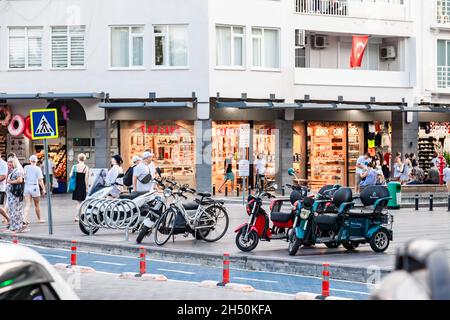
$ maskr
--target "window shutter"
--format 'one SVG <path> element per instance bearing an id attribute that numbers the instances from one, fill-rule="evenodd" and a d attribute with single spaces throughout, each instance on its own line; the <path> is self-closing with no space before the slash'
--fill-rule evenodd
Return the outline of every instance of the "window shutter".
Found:
<path id="1" fill-rule="evenodd" d="M 52 27 L 52 68 L 68 68 L 68 42 L 67 27 Z"/>
<path id="2" fill-rule="evenodd" d="M 28 67 L 41 67 L 42 65 L 42 29 L 40 28 L 29 28 L 27 29 L 28 35 Z"/>
<path id="3" fill-rule="evenodd" d="M 70 27 L 70 65 L 80 67 L 84 66 L 85 54 L 85 26 L 76 26 L 74 27 Z"/>
<path id="4" fill-rule="evenodd" d="M 25 28 L 9 28 L 9 67 L 13 69 L 25 68 Z"/>

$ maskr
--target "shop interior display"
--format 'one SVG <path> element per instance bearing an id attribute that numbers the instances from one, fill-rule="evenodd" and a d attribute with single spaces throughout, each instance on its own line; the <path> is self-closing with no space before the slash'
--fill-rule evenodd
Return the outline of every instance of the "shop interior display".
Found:
<path id="1" fill-rule="evenodd" d="M 327 184 L 337 184 L 346 185 L 346 151 L 347 129 L 345 123 L 310 123 L 308 126 L 308 153 L 309 157 L 308 162 L 308 175 L 310 179 L 312 189 L 316 190 Z"/>
<path id="2" fill-rule="evenodd" d="M 59 126 L 58 128 L 60 137 L 57 139 L 52 139 L 48 141 L 48 152 L 49 158 L 51 158 L 53 162 L 55 178 L 60 182 L 67 182 L 67 157 L 66 134 L 66 130 L 65 126 Z M 42 141 L 34 141 L 34 151 L 37 156 L 40 163 L 44 164 L 45 160 L 45 156 L 44 147 Z"/>
<path id="3" fill-rule="evenodd" d="M 275 130 L 272 128 L 260 128 L 255 126 L 253 137 L 253 144 L 254 156 L 255 162 L 258 155 L 261 154 L 263 155 L 267 165 L 266 172 L 266 178 L 270 180 L 275 178 L 275 156 L 276 140 Z"/>
<path id="4" fill-rule="evenodd" d="M 357 159 L 364 153 L 364 131 L 363 124 L 349 123 L 348 128 L 348 162 L 349 182 L 349 186 L 354 186 L 355 182 L 356 166 Z"/>

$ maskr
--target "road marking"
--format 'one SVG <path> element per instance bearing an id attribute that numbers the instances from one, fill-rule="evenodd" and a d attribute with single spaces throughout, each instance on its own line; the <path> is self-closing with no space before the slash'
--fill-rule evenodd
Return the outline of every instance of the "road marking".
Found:
<path id="1" fill-rule="evenodd" d="M 278 283 L 278 281 L 265 280 L 249 278 L 239 277 L 233 277 L 233 279 L 243 280 L 252 281 L 261 282 L 274 283 Z"/>
<path id="2" fill-rule="evenodd" d="M 163 271 L 176 273 L 187 274 L 191 275 L 195 275 L 197 273 L 191 272 L 189 272 L 176 270 L 166 269 L 160 268 L 156 270 L 161 271 Z"/>
<path id="3" fill-rule="evenodd" d="M 110 262 L 100 261 L 93 261 L 93 263 L 102 264 L 109 265 L 120 266 L 124 266 L 127 264 L 117 263 Z"/>
<path id="4" fill-rule="evenodd" d="M 330 291 L 333 291 L 344 292 L 357 294 L 366 295 L 370 295 L 370 293 L 363 292 L 357 291 L 348 290 L 340 289 L 330 289 Z"/>
<path id="5" fill-rule="evenodd" d="M 58 255 L 48 254 L 40 254 L 45 257 L 50 257 L 62 259 L 68 259 L 68 257 Z"/>

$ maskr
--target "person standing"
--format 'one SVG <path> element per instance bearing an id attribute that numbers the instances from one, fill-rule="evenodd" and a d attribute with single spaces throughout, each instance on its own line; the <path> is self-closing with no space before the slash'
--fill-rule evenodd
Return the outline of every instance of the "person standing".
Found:
<path id="1" fill-rule="evenodd" d="M 133 170 L 133 192 L 143 193 L 151 191 L 152 187 L 152 182 L 153 177 L 150 173 L 149 165 L 151 161 L 151 153 L 146 151 L 142 156 L 142 160 Z"/>
<path id="2" fill-rule="evenodd" d="M 108 186 L 115 184 L 117 179 L 120 174 L 123 174 L 123 169 L 122 167 L 123 161 L 120 155 L 114 155 L 111 159 L 111 167 L 107 174 L 105 181 L 105 185 Z"/>
<path id="3" fill-rule="evenodd" d="M 401 179 L 402 174 L 403 170 L 403 163 L 401 157 L 401 153 L 399 152 L 397 152 L 396 157 L 394 163 L 394 167 L 393 180 L 396 181 L 400 181 Z"/>
<path id="4" fill-rule="evenodd" d="M 412 167 L 412 165 L 409 154 L 405 154 L 405 160 L 403 164 L 403 169 L 401 172 L 400 181 L 403 185 L 404 184 L 408 183 L 409 179 L 409 175 Z"/>
<path id="5" fill-rule="evenodd" d="M 49 182 L 46 181 L 46 171 L 45 162 L 42 163 L 41 167 L 44 178 L 44 183 L 46 186 L 48 182 L 50 187 L 50 190 L 51 194 L 53 189 L 53 185 L 54 167 L 53 159 L 49 154 L 48 162 L 49 178 Z M 43 189 L 46 190 L 48 189 Z"/>
<path id="6" fill-rule="evenodd" d="M 6 162 L 1 158 L 1 152 L 0 155 L 0 215 L 4 218 L 3 222 L 6 222 L 9 227 L 10 220 L 5 209 L 1 207 L 5 205 L 6 199 L 6 182 L 8 175 L 8 166 Z"/>
<path id="7" fill-rule="evenodd" d="M 378 173 L 376 169 L 375 170 L 376 164 L 372 161 L 367 167 L 366 171 L 361 174 L 362 182 L 361 180 L 360 187 L 360 191 L 362 192 L 366 187 L 378 185 L 377 184 Z"/>
<path id="8" fill-rule="evenodd" d="M 151 174 L 152 178 L 156 178 L 156 167 L 154 161 L 155 156 L 153 152 L 150 152 L 149 167 L 149 173 Z M 151 186 L 151 190 L 155 189 L 154 188 L 154 184 L 152 181 Z"/>
<path id="9" fill-rule="evenodd" d="M 18 195 L 14 190 L 16 186 L 22 184 L 24 180 L 23 179 L 24 174 L 23 169 L 18 159 L 14 156 L 8 158 L 8 164 L 12 169 L 11 173 L 8 175 L 7 182 L 7 195 L 8 211 L 10 218 L 10 226 L 8 232 L 16 232 L 21 233 L 30 231 L 24 227 L 23 220 L 23 195 Z"/>
<path id="10" fill-rule="evenodd" d="M 430 168 L 428 171 L 428 175 L 426 183 L 429 184 L 435 185 L 439 184 L 440 178 L 439 170 L 436 167 L 433 163 L 430 163 Z"/>
<path id="11" fill-rule="evenodd" d="M 72 200 L 77 201 L 77 208 L 75 217 L 74 221 L 79 223 L 78 212 L 82 202 L 86 199 L 88 186 L 89 170 L 88 166 L 85 163 L 86 158 L 85 154 L 82 153 L 78 155 L 78 163 L 72 167 L 71 174 L 71 178 L 74 174 L 76 183 L 75 185 L 75 189 L 72 195 Z"/>
<path id="12" fill-rule="evenodd" d="M 259 154 L 255 163 L 256 171 L 256 186 L 260 185 L 261 190 L 264 190 L 265 174 L 267 166 L 266 160 L 264 158 L 263 154 Z"/>
<path id="13" fill-rule="evenodd" d="M 32 202 L 34 203 L 36 216 L 40 224 L 46 222 L 41 218 L 40 199 L 41 194 L 40 187 L 42 190 L 42 195 L 46 195 L 45 186 L 43 180 L 43 174 L 41 168 L 37 164 L 38 159 L 36 155 L 32 155 L 29 160 L 31 164 L 24 168 L 24 176 L 25 186 L 24 191 L 25 205 L 24 216 L 23 218 L 25 226 L 29 224 L 28 217 Z"/>
<path id="14" fill-rule="evenodd" d="M 445 168 L 443 172 L 444 178 L 443 176 L 444 184 L 445 182 L 447 189 L 449 195 L 450 193 L 450 164 L 448 164 L 446 168 Z"/>
<path id="15" fill-rule="evenodd" d="M 370 153 L 366 153 L 365 155 L 360 156 L 357 160 L 356 164 L 355 179 L 355 192 L 358 193 L 360 192 L 360 187 L 362 179 L 361 175 L 365 172 L 370 162 L 371 162 Z"/>
<path id="16" fill-rule="evenodd" d="M 234 182 L 235 178 L 234 174 L 232 170 L 232 163 L 233 159 L 231 155 L 227 157 L 224 162 L 224 169 L 225 173 L 224 177 L 224 181 L 220 188 L 218 190 L 219 193 L 221 193 L 221 191 L 224 185 L 229 181 L 231 182 L 232 190 L 231 190 L 233 193 L 234 189 Z"/>

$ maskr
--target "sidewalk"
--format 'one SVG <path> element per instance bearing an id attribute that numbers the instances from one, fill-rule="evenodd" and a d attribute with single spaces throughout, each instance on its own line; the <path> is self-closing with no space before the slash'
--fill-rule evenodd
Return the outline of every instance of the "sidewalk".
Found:
<path id="1" fill-rule="evenodd" d="M 423 209 L 417 212 L 410 209 L 404 209 L 392 212 L 395 218 L 394 227 L 394 241 L 385 254 L 375 254 L 368 245 L 361 246 L 356 252 L 349 253 L 343 248 L 331 250 L 322 245 L 307 249 L 301 249 L 296 257 L 290 257 L 287 252 L 287 243 L 283 241 L 261 242 L 253 253 L 242 253 L 236 248 L 234 228 L 247 221 L 248 217 L 243 208 L 242 204 L 227 203 L 230 220 L 228 232 L 223 239 L 216 243 L 208 243 L 195 240 L 191 237 L 176 236 L 175 242 L 170 241 L 163 247 L 156 246 L 153 242 L 153 237 L 147 238 L 143 242 L 153 257 L 167 260 L 189 262 L 197 259 L 204 264 L 220 265 L 224 251 L 230 253 L 235 264 L 242 268 L 265 271 L 275 271 L 308 275 L 320 275 L 322 263 L 328 262 L 337 268 L 333 274 L 338 279 L 360 281 L 365 279 L 367 268 L 374 265 L 386 270 L 392 268 L 396 248 L 403 245 L 411 239 L 422 238 L 440 241 L 446 246 L 446 250 L 450 251 L 450 214 L 445 210 L 437 208 L 433 212 Z M 125 233 L 121 231 L 103 229 L 91 238 L 82 234 L 77 223 L 73 222 L 75 203 L 66 195 L 55 195 L 53 199 L 54 227 L 54 234 L 49 237 L 47 224 L 39 225 L 32 222 L 36 221 L 33 210 L 30 214 L 31 224 L 31 232 L 19 235 L 19 241 L 52 247 L 69 248 L 71 239 L 80 241 L 79 250 L 127 255 L 137 255 L 138 247 L 135 242 L 136 235 L 130 234 L 128 241 L 125 240 Z M 10 241 L 11 237 L 0 234 L 0 239 Z M 42 203 L 44 216 L 47 221 L 46 204 Z"/>

